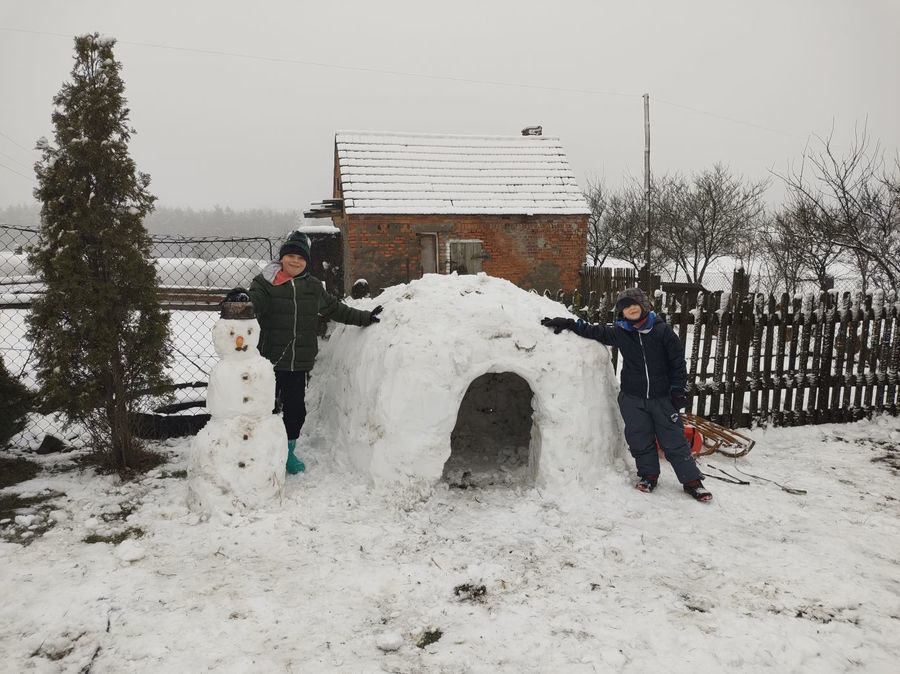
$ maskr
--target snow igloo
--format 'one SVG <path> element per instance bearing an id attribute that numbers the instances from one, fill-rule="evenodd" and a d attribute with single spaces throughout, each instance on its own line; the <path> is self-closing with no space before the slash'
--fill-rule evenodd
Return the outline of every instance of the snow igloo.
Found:
<path id="1" fill-rule="evenodd" d="M 299 443 L 310 458 L 329 453 L 341 468 L 352 468 L 376 484 L 447 481 L 465 487 L 468 480 L 527 484 L 545 488 L 591 487 L 623 454 L 625 444 L 622 422 L 616 404 L 617 386 L 608 348 L 567 332 L 557 335 L 539 323 L 542 317 L 568 314 L 559 303 L 483 273 L 465 276 L 428 274 L 410 283 L 389 288 L 376 298 L 350 302 L 364 309 L 384 305 L 380 323 L 363 329 L 337 324 L 320 350 L 307 397 L 309 412 Z"/>

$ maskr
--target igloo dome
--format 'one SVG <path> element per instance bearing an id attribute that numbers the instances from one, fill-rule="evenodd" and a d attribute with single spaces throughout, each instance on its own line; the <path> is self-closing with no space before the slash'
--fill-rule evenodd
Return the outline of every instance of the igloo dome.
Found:
<path id="1" fill-rule="evenodd" d="M 338 325 L 321 348 L 311 380 L 308 401 L 309 413 L 299 443 L 310 457 L 330 453 L 341 467 L 351 467 L 377 484 L 417 481 L 435 482 L 457 470 L 465 475 L 496 459 L 501 470 L 520 465 L 524 481 L 546 488 L 594 485 L 623 455 L 625 447 L 622 422 L 616 406 L 617 386 L 608 348 L 567 332 L 557 335 L 539 324 L 542 317 L 566 314 L 559 303 L 484 274 L 462 276 L 429 274 L 411 283 L 388 288 L 376 299 L 359 300 L 353 304 L 370 309 L 377 303 L 384 307 L 380 323 L 364 329 Z"/>

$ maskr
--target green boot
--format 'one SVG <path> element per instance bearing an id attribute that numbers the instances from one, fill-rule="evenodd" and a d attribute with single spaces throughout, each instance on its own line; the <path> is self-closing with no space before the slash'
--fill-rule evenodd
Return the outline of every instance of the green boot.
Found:
<path id="1" fill-rule="evenodd" d="M 286 471 L 290 474 L 295 474 L 305 472 L 305 465 L 302 460 L 296 457 L 294 453 L 296 446 L 296 439 L 288 440 L 288 453 L 286 465 Z"/>

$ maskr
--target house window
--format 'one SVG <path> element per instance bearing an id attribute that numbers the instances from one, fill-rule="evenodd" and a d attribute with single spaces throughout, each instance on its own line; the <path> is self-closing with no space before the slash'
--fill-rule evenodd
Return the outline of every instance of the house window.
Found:
<path id="1" fill-rule="evenodd" d="M 447 245 L 448 273 L 456 272 L 460 274 L 475 274 L 482 271 L 482 261 L 487 258 L 483 248 L 483 242 L 479 240 L 450 240 Z"/>

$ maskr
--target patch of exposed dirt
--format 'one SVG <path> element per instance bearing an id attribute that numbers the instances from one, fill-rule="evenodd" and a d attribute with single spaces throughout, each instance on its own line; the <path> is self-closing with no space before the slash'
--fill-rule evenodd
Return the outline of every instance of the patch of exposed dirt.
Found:
<path id="1" fill-rule="evenodd" d="M 0 458 L 0 489 L 25 481 L 32 479 L 42 470 L 40 465 L 22 458 Z"/>
<path id="2" fill-rule="evenodd" d="M 425 648 L 427 646 L 440 640 L 443 635 L 442 630 L 435 628 L 427 629 L 421 634 L 416 643 L 417 647 L 421 649 Z"/>
<path id="3" fill-rule="evenodd" d="M 121 469 L 116 465 L 110 452 L 98 450 L 87 452 L 77 459 L 80 466 L 86 468 L 92 468 L 100 474 L 116 474 L 124 480 L 131 480 L 141 477 L 147 472 L 168 462 L 170 457 L 140 447 L 134 451 L 128 468 Z"/>
<path id="4" fill-rule="evenodd" d="M 486 585 L 481 584 L 477 585 L 468 583 L 464 583 L 456 586 L 453 591 L 455 596 L 459 598 L 462 601 L 484 601 L 484 597 L 487 593 Z"/>
<path id="5" fill-rule="evenodd" d="M 138 527 L 130 527 L 114 533 L 105 534 L 95 533 L 89 535 L 83 539 L 84 543 L 92 544 L 99 543 L 109 543 L 115 545 L 121 544 L 124 540 L 131 538 L 139 539 L 145 534 L 144 530 Z"/>
<path id="6" fill-rule="evenodd" d="M 0 494 L 0 537 L 8 541 L 26 546 L 30 544 L 39 538 L 57 523 L 49 514 L 55 509 L 51 501 L 65 495 L 61 492 L 48 489 L 36 495 L 25 497 L 19 494 Z"/>

